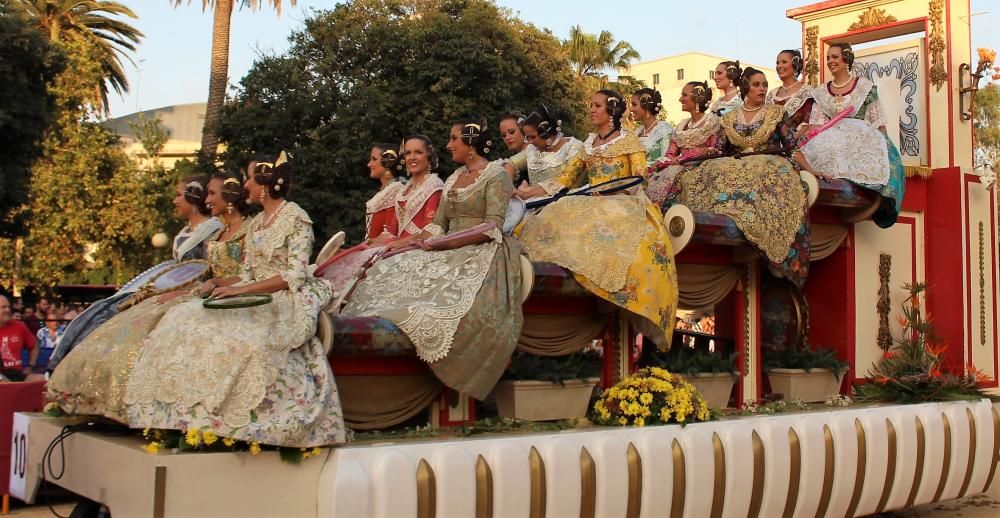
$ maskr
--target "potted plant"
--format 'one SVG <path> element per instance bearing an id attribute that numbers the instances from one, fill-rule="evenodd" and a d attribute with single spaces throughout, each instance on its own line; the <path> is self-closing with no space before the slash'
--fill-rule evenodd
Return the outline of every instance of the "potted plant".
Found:
<path id="1" fill-rule="evenodd" d="M 599 359 L 589 353 L 575 353 L 561 357 L 544 357 L 517 351 L 512 357 L 511 363 L 501 380 L 493 390 L 500 416 L 532 421 L 540 421 L 579 418 L 586 416 L 593 389 L 599 380 L 601 365 Z"/>
<path id="2" fill-rule="evenodd" d="M 683 424 L 691 422 L 712 420 L 716 417 L 701 394 L 681 377 L 675 375 L 660 367 L 648 367 L 639 370 L 603 392 L 593 406 L 594 422 L 602 425 L 639 426 L 676 423 Z"/>
<path id="3" fill-rule="evenodd" d="M 734 385 L 739 376 L 736 367 L 736 354 L 727 355 L 720 352 L 711 352 L 681 345 L 672 349 L 660 358 L 660 365 L 672 373 L 680 376 L 698 390 L 712 408 L 724 408 L 728 406 Z"/>
<path id="4" fill-rule="evenodd" d="M 805 343 L 802 347 L 787 347 L 770 353 L 764 358 L 763 367 L 768 376 L 773 394 L 780 394 L 785 400 L 800 400 L 804 402 L 822 402 L 831 394 L 840 394 L 841 378 L 850 366 L 838 358 L 834 350 L 826 348 L 814 348 Z"/>

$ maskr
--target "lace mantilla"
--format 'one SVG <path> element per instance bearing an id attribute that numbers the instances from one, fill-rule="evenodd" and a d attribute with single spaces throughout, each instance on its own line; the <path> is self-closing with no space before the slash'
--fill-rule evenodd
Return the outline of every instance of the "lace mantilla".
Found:
<path id="1" fill-rule="evenodd" d="M 674 133 L 673 140 L 681 149 L 700 147 L 713 135 L 718 133 L 721 127 L 721 119 L 713 113 L 706 113 L 701 120 L 697 127 L 691 128 L 691 119 L 689 118 L 682 121 Z"/>
<path id="2" fill-rule="evenodd" d="M 765 99 L 765 105 L 775 104 L 783 107 L 786 114 L 790 117 L 794 116 L 797 111 L 812 97 L 812 89 L 807 85 L 802 85 L 797 92 L 789 96 L 780 97 L 778 94 L 780 87 L 770 90 Z"/>
<path id="3" fill-rule="evenodd" d="M 633 153 L 641 152 L 645 154 L 645 148 L 636 136 L 623 127 L 620 131 L 619 136 L 601 145 L 594 147 L 593 142 L 597 136 L 592 133 L 584 144 L 584 149 L 589 158 L 612 158 Z"/>
<path id="4" fill-rule="evenodd" d="M 559 150 L 554 152 L 540 151 L 534 146 L 529 146 L 527 150 L 527 165 L 529 173 L 560 167 L 572 158 L 585 152 L 583 143 L 574 137 L 565 137 L 567 140 L 562 145 Z"/>
<path id="5" fill-rule="evenodd" d="M 736 129 L 738 111 L 732 111 L 723 117 L 721 125 L 730 143 L 743 152 L 749 152 L 761 150 L 771 137 L 783 117 L 783 108 L 776 105 L 770 105 L 764 108 L 766 111 L 762 118 L 743 127 L 751 130 L 750 134 L 744 134 Z"/>
<path id="6" fill-rule="evenodd" d="M 859 76 L 853 89 L 845 95 L 835 95 L 831 93 L 830 88 L 831 82 L 813 89 L 813 97 L 819 110 L 814 109 L 809 124 L 820 125 L 824 123 L 850 105 L 855 109 L 854 117 L 861 113 L 863 106 L 874 86 L 871 81 Z"/>
<path id="7" fill-rule="evenodd" d="M 396 214 L 399 225 L 400 232 L 406 231 L 412 234 L 419 234 L 422 229 L 415 228 L 411 228 L 413 219 L 420 211 L 428 199 L 436 192 L 441 191 L 444 187 L 444 182 L 439 178 L 437 174 L 428 174 L 425 180 L 408 193 L 404 191 L 400 192 L 396 200 Z M 398 203 L 405 200 L 405 208 Z"/>
<path id="8" fill-rule="evenodd" d="M 371 199 L 366 202 L 366 234 L 371 234 L 371 224 L 374 214 L 382 210 L 395 206 L 397 197 L 401 194 L 405 187 L 401 182 L 393 181 L 384 188 L 379 190 Z"/>
<path id="9" fill-rule="evenodd" d="M 740 96 L 737 89 L 737 91 L 730 99 L 726 100 L 722 97 L 719 98 L 712 102 L 709 108 L 709 112 L 712 113 L 724 115 L 742 106 L 743 100 Z"/>

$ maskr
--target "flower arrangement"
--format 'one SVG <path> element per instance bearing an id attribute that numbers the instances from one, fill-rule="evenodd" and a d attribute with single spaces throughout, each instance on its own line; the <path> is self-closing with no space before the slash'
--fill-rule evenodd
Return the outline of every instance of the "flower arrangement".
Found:
<path id="1" fill-rule="evenodd" d="M 260 443 L 235 440 L 230 438 L 220 438 L 211 430 L 202 430 L 191 428 L 184 432 L 176 430 L 157 430 L 145 429 L 142 433 L 143 437 L 151 441 L 142 449 L 151 454 L 157 454 L 162 450 L 182 451 L 229 452 L 247 451 L 253 456 L 259 455 L 263 449 Z M 322 454 L 322 448 L 305 448 L 275 447 L 281 459 L 286 462 L 297 464 L 303 460 Z"/>
<path id="2" fill-rule="evenodd" d="M 996 61 L 996 51 L 988 48 L 978 48 L 977 51 L 979 62 L 976 71 L 972 74 L 977 77 L 982 77 L 985 72 L 989 69 L 989 73 L 988 80 L 1000 80 L 1000 67 L 995 67 Z"/>
<path id="3" fill-rule="evenodd" d="M 686 423 L 692 421 L 706 421 L 713 418 L 706 401 L 694 387 L 682 379 L 659 367 L 649 367 L 638 371 L 604 391 L 593 407 L 595 423 L 604 425 L 643 426 L 650 424 Z"/>
<path id="4" fill-rule="evenodd" d="M 910 295 L 903 302 L 903 312 L 898 321 L 902 329 L 902 337 L 873 365 L 868 374 L 872 382 L 855 387 L 855 399 L 866 401 L 877 401 L 901 403 L 913 403 L 933 401 L 976 400 L 985 397 L 977 385 L 989 379 L 970 363 L 962 375 L 942 371 L 942 363 L 948 346 L 940 342 L 933 332 L 933 325 L 921 312 L 920 296 L 926 289 L 925 283 L 903 285 Z"/>

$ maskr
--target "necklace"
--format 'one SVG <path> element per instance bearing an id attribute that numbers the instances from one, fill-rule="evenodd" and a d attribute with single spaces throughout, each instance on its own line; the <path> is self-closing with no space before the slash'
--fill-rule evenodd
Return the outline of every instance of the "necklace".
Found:
<path id="1" fill-rule="evenodd" d="M 285 206 L 287 204 L 287 200 L 283 200 L 276 210 L 269 216 L 265 215 L 263 219 L 263 228 L 269 228 L 272 223 L 273 223 L 277 216 Z"/>
<path id="2" fill-rule="evenodd" d="M 849 77 L 847 81 L 842 84 L 837 84 L 835 81 L 831 80 L 831 83 L 833 87 L 838 89 L 843 88 L 850 84 L 853 79 L 853 77 Z"/>
<path id="3" fill-rule="evenodd" d="M 743 104 L 741 107 L 742 110 L 748 113 L 751 113 L 760 110 L 764 105 L 763 103 L 753 108 L 747 108 L 747 104 Z"/>
<path id="4" fill-rule="evenodd" d="M 783 91 L 787 95 L 792 95 L 792 88 L 796 88 L 796 92 L 801 89 L 804 83 L 802 81 L 798 81 L 791 86 L 792 87 L 787 87 L 783 86 L 779 88 L 779 95 Z"/>
<path id="5" fill-rule="evenodd" d="M 685 128 L 689 130 L 694 129 L 701 127 L 707 119 L 707 115 L 702 115 L 697 122 L 690 122 L 690 120 Z M 692 118 L 691 120 L 693 120 L 693 116 Z"/>
<path id="6" fill-rule="evenodd" d="M 611 135 L 617 131 L 619 130 L 612 128 L 613 129 L 606 134 L 602 136 L 599 132 L 597 135 L 598 139 L 602 141 L 602 143 L 608 139 Z"/>

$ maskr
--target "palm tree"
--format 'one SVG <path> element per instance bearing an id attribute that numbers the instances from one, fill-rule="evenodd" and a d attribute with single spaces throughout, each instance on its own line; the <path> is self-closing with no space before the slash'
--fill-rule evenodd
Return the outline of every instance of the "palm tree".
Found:
<path id="1" fill-rule="evenodd" d="M 202 0 L 202 7 L 205 11 L 210 7 L 214 10 L 209 89 L 201 147 L 202 158 L 207 162 L 215 158 L 219 141 L 215 127 L 224 102 L 227 85 L 231 16 L 237 0 Z M 242 6 L 257 10 L 263 0 L 239 0 Z M 268 0 L 269 4 L 275 9 L 280 17 L 283 0 Z M 185 2 L 184 0 L 168 0 L 176 7 Z M 292 7 L 296 6 L 296 0 L 288 0 Z M 189 5 L 191 0 L 186 0 Z"/>
<path id="2" fill-rule="evenodd" d="M 563 48 L 567 51 L 569 59 L 578 77 L 595 77 L 600 78 L 605 76 L 604 72 L 610 69 L 618 70 L 629 67 L 632 62 L 640 58 L 639 53 L 626 41 L 616 41 L 613 35 L 608 31 L 603 31 L 598 35 L 587 33 L 579 26 L 573 26 L 570 31 L 569 39 L 563 42 Z"/>
<path id="3" fill-rule="evenodd" d="M 108 85 L 120 94 L 128 91 L 129 86 L 122 64 L 122 57 L 132 62 L 127 53 L 134 52 L 144 34 L 134 27 L 110 16 L 126 16 L 137 20 L 136 14 L 123 4 L 109 0 L 17 0 L 12 7 L 22 12 L 52 42 L 64 42 L 76 39 L 96 48 L 104 79 L 99 86 L 104 112 L 109 112 Z"/>

